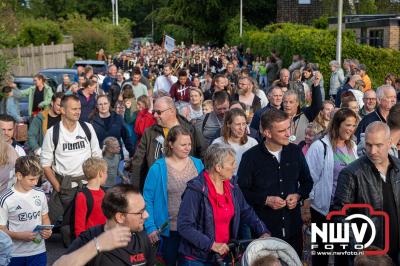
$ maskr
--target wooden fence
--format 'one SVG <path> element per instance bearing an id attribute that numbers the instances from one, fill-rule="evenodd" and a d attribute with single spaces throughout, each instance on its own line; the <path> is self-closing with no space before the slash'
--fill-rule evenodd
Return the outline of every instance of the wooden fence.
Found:
<path id="1" fill-rule="evenodd" d="M 74 48 L 72 43 L 55 45 L 53 43 L 50 45 L 45 45 L 37 46 L 19 47 L 11 49 L 0 49 L 0 53 L 12 59 L 12 64 L 11 71 L 13 75 L 18 76 L 32 76 L 42 69 L 47 68 L 63 68 L 67 66 L 67 59 L 74 57 Z"/>

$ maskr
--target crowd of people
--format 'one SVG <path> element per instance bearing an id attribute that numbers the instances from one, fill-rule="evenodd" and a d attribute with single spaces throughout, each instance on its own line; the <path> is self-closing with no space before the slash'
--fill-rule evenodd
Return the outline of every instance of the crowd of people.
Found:
<path id="1" fill-rule="evenodd" d="M 34 86 L 21 92 L 10 79 L 3 89 L 0 120 L 0 242 L 4 247 L 0 253 L 0 265 L 47 265 L 45 242 L 56 228 L 61 233 L 66 252 L 54 265 L 153 265 L 160 262 L 164 265 L 213 265 L 220 259 L 230 262 L 228 242 L 233 239 L 278 238 L 286 242 L 295 255 L 309 265 L 340 265 L 400 265 L 400 165 L 398 149 L 400 138 L 400 104 L 396 104 L 400 89 L 400 79 L 389 73 L 376 89 L 367 74 L 367 66 L 354 59 L 345 59 L 342 66 L 336 61 L 330 61 L 331 76 L 323 78 L 316 63 L 308 62 L 299 55 L 293 55 L 293 62 L 286 69 L 277 51 L 272 51 L 268 57 L 254 56 L 249 48 L 238 47 L 206 48 L 198 46 L 180 47 L 169 53 L 160 46 L 152 44 L 141 48 L 139 53 L 122 53 L 114 59 L 102 56 L 109 63 L 108 74 L 103 79 L 95 75 L 91 66 L 77 68 L 79 79 L 76 84 L 66 76 L 54 93 L 40 73 L 34 76 Z M 388 254 L 371 258 L 367 256 L 327 256 L 317 251 L 323 251 L 321 239 L 317 239 L 318 247 L 309 258 L 310 244 L 305 241 L 305 230 L 312 222 L 319 226 L 330 221 L 326 217 L 331 210 L 341 211 L 345 204 L 369 203 L 374 210 L 386 212 L 390 221 Z M 373 244 L 378 249 L 385 249 L 385 226 L 381 220 L 375 220 L 376 234 Z M 251 265 L 281 265 L 275 251 Z M 18 99 L 28 97 L 28 120 L 19 114 Z M 29 124 L 26 141 L 14 139 L 21 123 Z M 353 209 L 347 214 L 362 213 L 370 216 L 367 210 Z"/>

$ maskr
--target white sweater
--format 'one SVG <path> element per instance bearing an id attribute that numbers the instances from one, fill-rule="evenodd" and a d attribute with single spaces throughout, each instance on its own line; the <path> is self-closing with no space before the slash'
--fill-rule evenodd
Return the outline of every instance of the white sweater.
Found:
<path id="1" fill-rule="evenodd" d="M 55 154 L 55 159 L 53 152 L 54 148 L 53 139 L 53 127 L 47 130 L 42 146 L 41 159 L 41 163 L 43 167 L 49 166 L 53 168 L 54 172 L 63 175 L 68 175 L 74 177 L 83 175 L 82 165 L 84 161 L 90 157 L 102 157 L 102 154 L 96 134 L 91 124 L 86 123 L 91 133 L 91 140 L 89 144 L 86 134 L 78 122 L 77 125 L 73 132 L 70 132 L 64 127 L 62 121 L 60 124 L 59 138 Z"/>

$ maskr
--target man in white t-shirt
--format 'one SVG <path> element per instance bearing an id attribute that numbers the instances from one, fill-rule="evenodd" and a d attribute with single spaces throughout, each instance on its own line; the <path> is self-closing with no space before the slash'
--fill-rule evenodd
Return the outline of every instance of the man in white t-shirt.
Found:
<path id="1" fill-rule="evenodd" d="M 45 244 L 42 239 L 48 239 L 52 233 L 51 229 L 34 230 L 36 227 L 42 225 L 50 225 L 50 221 L 48 213 L 47 199 L 43 191 L 36 187 L 38 181 L 43 172 L 38 158 L 31 156 L 24 156 L 17 159 L 15 167 L 17 182 L 13 187 L 6 190 L 0 197 L 0 229 L 9 235 L 13 242 L 10 265 L 26 265 L 45 266 L 47 258 Z"/>
<path id="2" fill-rule="evenodd" d="M 22 146 L 19 145 L 14 139 L 14 133 L 16 121 L 15 120 L 12 116 L 5 114 L 1 114 L 0 117 L 0 128 L 3 132 L 3 136 L 8 144 L 12 145 L 19 156 L 24 156 L 27 154 L 26 153 Z"/>
<path id="3" fill-rule="evenodd" d="M 164 66 L 164 75 L 157 77 L 157 78 L 154 85 L 154 91 L 153 93 L 155 97 L 168 96 L 169 96 L 171 86 L 178 81 L 177 77 L 172 75 L 172 67 L 169 63 Z"/>
<path id="4" fill-rule="evenodd" d="M 96 134 L 92 126 L 88 123 L 79 121 L 81 110 L 81 103 L 78 97 L 74 95 L 65 95 L 61 101 L 61 122 L 48 129 L 43 141 L 41 157 L 41 163 L 46 177 L 53 187 L 53 191 L 49 203 L 49 216 L 53 223 L 59 220 L 68 206 L 73 199 L 77 189 L 87 182 L 82 169 L 83 162 L 90 157 L 102 157 L 102 155 Z M 59 194 L 62 189 L 63 193 Z"/>

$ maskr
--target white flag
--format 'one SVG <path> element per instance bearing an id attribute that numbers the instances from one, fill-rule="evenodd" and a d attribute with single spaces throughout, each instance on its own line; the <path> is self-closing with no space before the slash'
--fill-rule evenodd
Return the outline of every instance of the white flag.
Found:
<path id="1" fill-rule="evenodd" d="M 167 35 L 165 35 L 164 45 L 165 49 L 169 52 L 172 52 L 174 50 L 175 46 L 175 39 L 174 39 L 171 37 Z"/>

